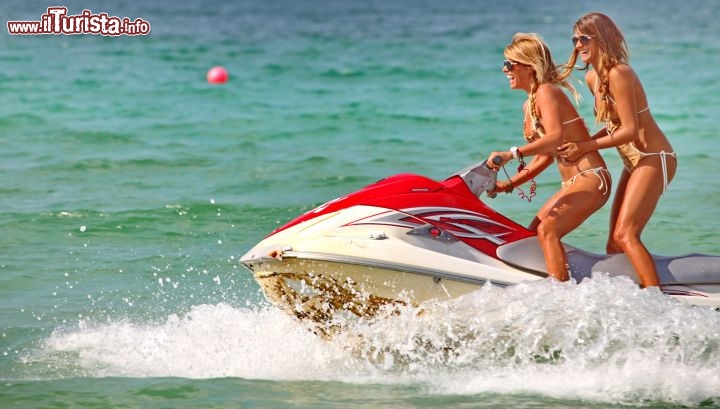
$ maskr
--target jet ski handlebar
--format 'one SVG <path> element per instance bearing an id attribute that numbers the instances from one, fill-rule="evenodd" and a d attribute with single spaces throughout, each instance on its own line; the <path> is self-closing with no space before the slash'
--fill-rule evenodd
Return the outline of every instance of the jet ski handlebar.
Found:
<path id="1" fill-rule="evenodd" d="M 453 176 L 460 176 L 474 195 L 480 197 L 485 192 L 489 192 L 493 190 L 496 184 L 497 178 L 497 171 L 492 169 L 487 165 L 487 161 L 480 162 L 477 162 L 455 173 Z M 501 156 L 495 156 L 492 160 L 494 164 L 498 165 L 503 162 Z M 490 197 L 494 197 L 495 195 L 491 193 Z"/>

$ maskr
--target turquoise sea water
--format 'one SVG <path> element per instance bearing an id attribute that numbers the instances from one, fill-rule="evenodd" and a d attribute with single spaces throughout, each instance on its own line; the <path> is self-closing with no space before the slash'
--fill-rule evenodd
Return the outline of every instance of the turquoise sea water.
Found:
<path id="1" fill-rule="evenodd" d="M 517 30 L 543 34 L 559 63 L 569 55 L 572 23 L 585 11 L 600 10 L 615 18 L 629 41 L 632 63 L 645 85 L 651 109 L 680 156 L 680 170 L 646 230 L 645 243 L 657 254 L 720 253 L 720 146 L 716 116 L 720 101 L 720 9 L 713 2 L 658 0 L 650 6 L 615 0 L 599 2 L 535 1 L 249 1 L 208 3 L 181 1 L 47 3 L 15 0 L 0 3 L 0 13 L 6 21 L 38 21 L 49 6 L 66 5 L 72 15 L 83 11 L 147 20 L 152 28 L 148 36 L 116 37 L 81 35 L 0 36 L 0 408 L 177 408 L 414 407 L 507 408 L 720 407 L 720 316 L 713 311 L 685 306 L 619 279 L 600 279 L 575 286 L 544 282 L 507 290 L 484 289 L 417 318 L 412 312 L 358 328 L 362 342 L 349 336 L 327 343 L 266 303 L 250 274 L 237 259 L 273 228 L 313 206 L 394 173 L 414 172 L 441 179 L 494 150 L 520 144 L 523 92 L 509 90 L 501 69 L 502 49 Z M 530 204 L 510 195 L 497 198 L 490 205 L 527 224 L 541 202 L 558 188 L 558 174 L 551 168 L 539 178 L 538 198 Z M 607 230 L 607 206 L 566 239 L 572 244 L 601 253 Z M 231 73 L 228 84 L 208 85 L 204 73 L 219 64 Z M 617 177 L 621 165 L 614 151 L 602 152 Z M 589 92 L 579 110 L 590 119 Z"/>

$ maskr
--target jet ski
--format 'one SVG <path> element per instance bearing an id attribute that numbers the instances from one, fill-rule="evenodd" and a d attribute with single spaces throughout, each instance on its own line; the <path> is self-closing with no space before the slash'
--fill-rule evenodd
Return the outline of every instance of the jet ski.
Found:
<path id="1" fill-rule="evenodd" d="M 495 186 L 497 174 L 483 162 L 478 162 L 440 181 L 416 174 L 406 173 L 391 176 L 356 191 L 329 201 L 299 216 L 273 231 L 239 260 L 252 272 L 267 299 L 298 318 L 321 324 L 331 322 L 338 314 L 371 318 L 392 305 L 417 305 L 434 300 L 448 300 L 476 290 L 485 285 L 504 287 L 548 277 L 543 254 L 535 233 L 490 208 L 481 197 Z M 720 255 L 688 254 L 680 256 L 654 256 L 664 293 L 690 304 L 720 309 Z M 564 243 L 572 278 L 579 282 L 597 273 L 613 276 L 623 275 L 640 282 L 625 254 L 594 254 Z"/>

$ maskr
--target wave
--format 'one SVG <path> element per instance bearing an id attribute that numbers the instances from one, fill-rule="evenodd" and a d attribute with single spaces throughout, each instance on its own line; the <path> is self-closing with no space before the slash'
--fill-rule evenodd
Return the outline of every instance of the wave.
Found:
<path id="1" fill-rule="evenodd" d="M 56 369 L 40 375 L 55 377 L 75 376 L 174 377 L 201 378 L 233 377 L 285 381 L 300 380 L 338 381 L 354 384 L 373 383 L 423 385 L 433 394 L 538 394 L 551 397 L 622 403 L 658 401 L 692 404 L 720 397 L 720 313 L 709 309 L 690 306 L 652 290 L 641 290 L 628 279 L 597 276 L 578 285 L 545 280 L 502 289 L 488 286 L 457 300 L 409 308 L 395 314 L 369 321 L 347 319 L 344 331 L 329 341 L 319 337 L 280 311 L 268 305 L 232 306 L 226 303 L 197 305 L 185 313 L 172 313 L 159 323 L 115 319 L 108 322 L 79 321 L 74 327 L 57 328 L 25 362 L 37 367 Z"/>

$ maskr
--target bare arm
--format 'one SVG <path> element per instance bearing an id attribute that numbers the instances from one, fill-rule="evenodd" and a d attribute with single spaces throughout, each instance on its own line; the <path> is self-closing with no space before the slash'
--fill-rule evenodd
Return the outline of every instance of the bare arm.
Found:
<path id="1" fill-rule="evenodd" d="M 610 80 L 610 91 L 613 96 L 620 124 L 610 135 L 605 131 L 605 135 L 586 142 L 588 151 L 618 146 L 633 141 L 638 138 L 639 130 L 638 109 L 635 94 L 635 86 L 637 78 L 631 68 L 626 65 L 621 65 L 612 69 L 609 74 Z"/>
<path id="2" fill-rule="evenodd" d="M 505 181 L 498 181 L 496 186 L 493 192 L 503 192 L 510 193 L 514 188 L 523 184 L 541 173 L 550 165 L 555 161 L 552 156 L 548 154 L 540 154 L 533 157 L 532 161 L 526 167 Z"/>
<path id="3" fill-rule="evenodd" d="M 551 85 L 542 85 L 537 92 L 535 104 L 536 106 L 536 116 L 542 117 L 542 122 L 545 133 L 543 137 L 539 138 L 532 142 L 518 147 L 518 157 L 533 156 L 544 153 L 554 152 L 562 139 L 563 133 L 562 123 L 561 119 L 560 98 L 567 98 L 558 87 Z M 513 158 L 512 152 L 508 151 L 493 152 L 488 159 L 488 165 L 495 168 L 503 165 Z M 493 164 L 492 159 L 496 156 L 500 156 L 503 160 L 500 165 Z M 552 162 L 552 156 L 550 158 Z"/>
<path id="4" fill-rule="evenodd" d="M 523 146 L 519 149 L 524 156 L 531 156 L 543 153 L 554 152 L 562 140 L 563 132 L 561 106 L 561 99 L 567 98 L 558 87 L 551 85 L 541 85 L 537 92 L 536 101 L 536 109 L 542 119 L 543 128 L 545 133 L 543 137 L 536 140 Z"/>
<path id="5" fill-rule="evenodd" d="M 604 128 L 597 132 L 590 141 L 577 143 L 571 142 L 564 144 L 558 148 L 558 153 L 570 161 L 576 160 L 584 154 L 590 151 L 614 147 L 630 142 L 636 139 L 639 133 L 639 126 L 637 102 L 635 96 L 635 85 L 638 80 L 631 68 L 626 65 L 620 65 L 610 70 L 610 92 L 613 96 L 620 125 L 610 133 Z M 590 88 L 594 94 L 595 83 L 598 79 L 596 75 L 588 73 L 586 79 Z"/>

